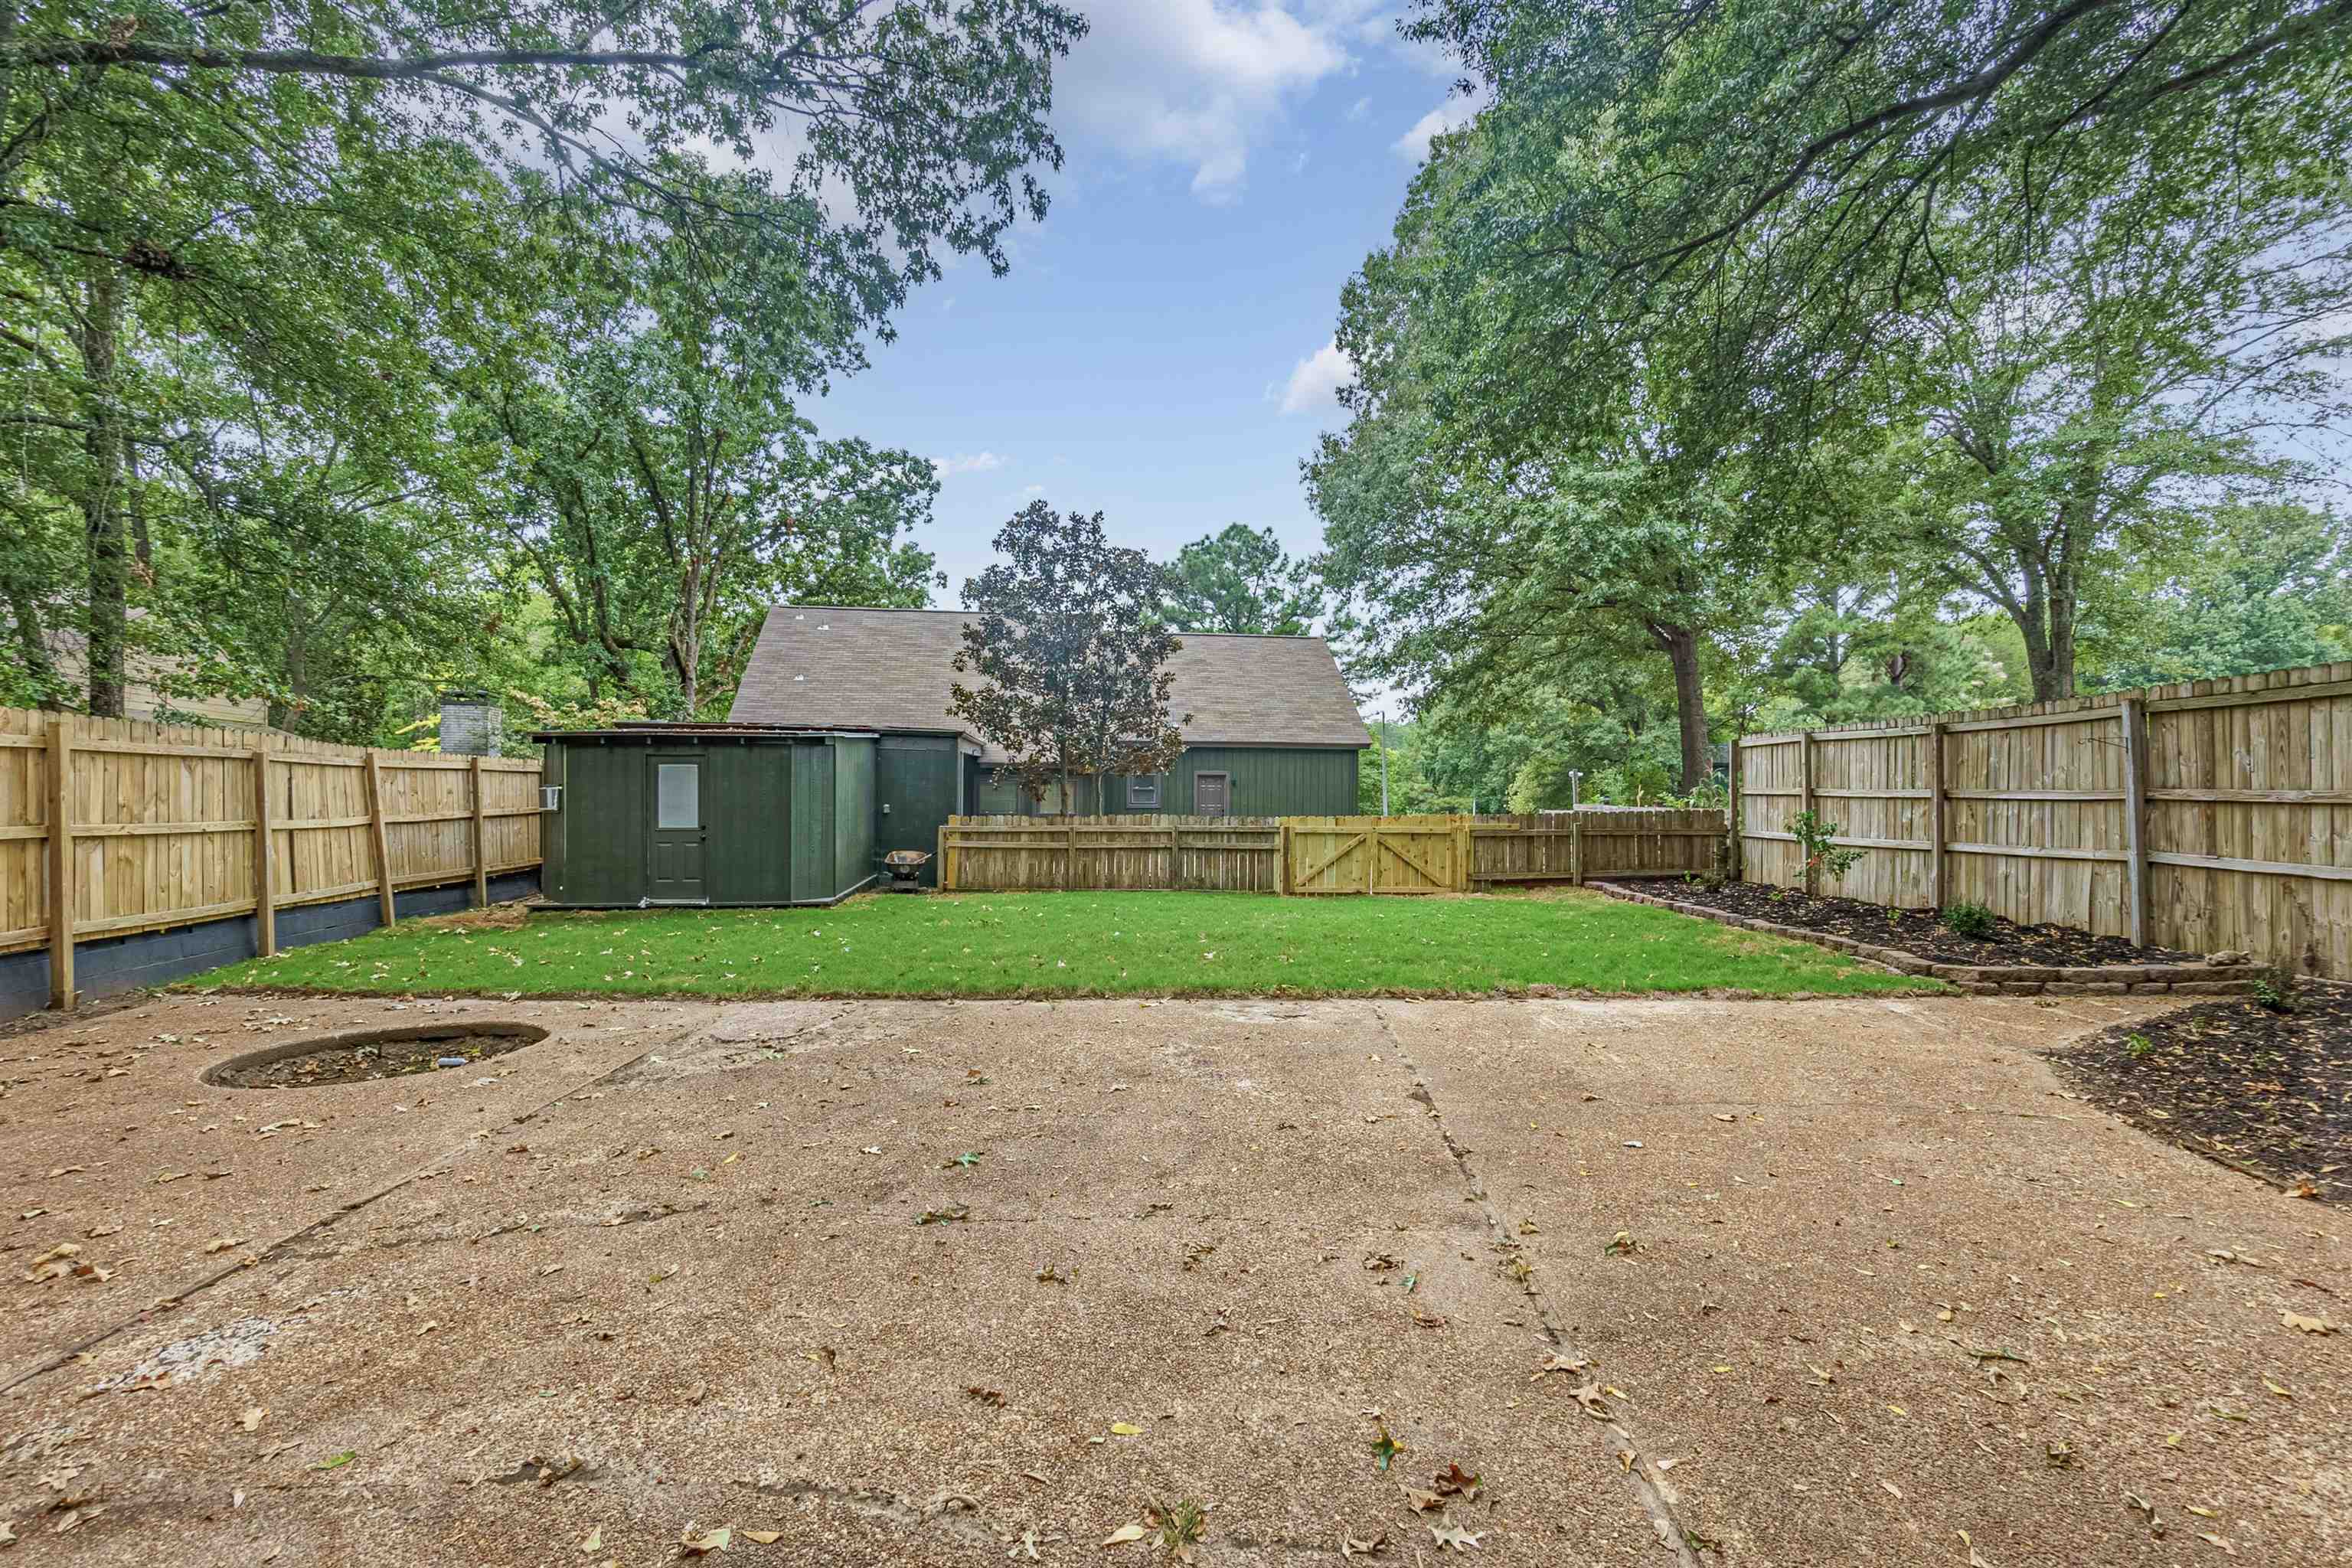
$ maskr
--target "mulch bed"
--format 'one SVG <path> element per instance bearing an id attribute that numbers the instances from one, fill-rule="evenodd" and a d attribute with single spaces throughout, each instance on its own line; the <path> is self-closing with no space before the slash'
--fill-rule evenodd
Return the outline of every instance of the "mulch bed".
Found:
<path id="1" fill-rule="evenodd" d="M 2023 926 L 1996 916 L 1992 935 L 1979 939 L 1962 936 L 1942 926 L 1935 910 L 1892 910 L 1885 906 L 1844 898 L 1813 897 L 1765 885 L 1739 882 L 1701 883 L 1673 884 L 1668 895 L 1677 900 L 1780 924 L 1894 948 L 1934 962 L 1979 965 L 2032 965 L 2063 967 L 2195 961 L 2200 955 L 2159 948 L 2136 949 L 2126 940 L 2053 925 Z"/>
<path id="2" fill-rule="evenodd" d="M 2352 1199 L 2352 987 L 2308 983 L 2298 989 L 2293 1012 L 2273 1012 L 2249 999 L 2231 998 L 2199 1004 L 2146 1023 L 2116 1026 L 2083 1043 L 2049 1053 L 2053 1064 L 2082 1084 L 2092 1101 L 2166 1141 L 2259 1177 L 2298 1195 L 2337 1204 Z"/>

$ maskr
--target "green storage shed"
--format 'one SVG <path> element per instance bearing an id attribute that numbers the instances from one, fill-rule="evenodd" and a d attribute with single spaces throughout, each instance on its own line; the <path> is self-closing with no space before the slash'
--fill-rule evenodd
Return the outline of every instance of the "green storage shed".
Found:
<path id="1" fill-rule="evenodd" d="M 876 837 L 877 735 L 863 731 L 732 723 L 640 723 L 604 730 L 541 732 L 532 737 L 545 746 L 542 888 L 552 907 L 594 909 L 668 905 L 726 907 L 830 904 L 871 884 L 879 873 Z"/>

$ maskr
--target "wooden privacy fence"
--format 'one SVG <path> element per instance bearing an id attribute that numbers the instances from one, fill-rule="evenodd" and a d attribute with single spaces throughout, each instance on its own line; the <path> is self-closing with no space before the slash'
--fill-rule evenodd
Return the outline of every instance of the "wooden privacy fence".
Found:
<path id="1" fill-rule="evenodd" d="M 940 886 L 946 891 L 1087 889 L 1212 889 L 1313 894 L 1460 892 L 1498 884 L 1703 873 L 1716 868 L 1727 833 L 1721 811 L 1584 809 L 1578 812 L 1503 816 L 1177 817 L 1158 816 L 952 817 L 939 833 Z"/>
<path id="2" fill-rule="evenodd" d="M 1863 852 L 1854 868 L 1821 891 L 1908 909 L 1972 902 L 2021 923 L 2061 923 L 2152 945 L 2204 952 L 2242 948 L 2263 961 L 2337 977 L 2352 974 L 2352 664 L 2335 664 L 2055 702 L 1789 734 L 1744 736 L 1734 751 L 1734 808 L 1743 874 L 1751 879 L 1797 889 L 1808 880 L 1790 821 L 1805 809 L 1841 827 L 1835 842 Z"/>
<path id="3" fill-rule="evenodd" d="M 66 1005 L 74 994 L 74 942 L 253 913 L 262 953 L 276 952 L 276 911 L 373 892 L 389 924 L 395 890 L 471 879 L 477 901 L 487 900 L 487 878 L 540 863 L 539 763 L 342 747 L 268 731 L 219 730 L 0 709 L 0 953 L 47 946 L 53 1000 Z"/>

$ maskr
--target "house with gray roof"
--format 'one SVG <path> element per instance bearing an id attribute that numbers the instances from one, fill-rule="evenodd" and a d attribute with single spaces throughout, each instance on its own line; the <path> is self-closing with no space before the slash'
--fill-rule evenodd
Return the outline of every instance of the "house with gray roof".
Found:
<path id="1" fill-rule="evenodd" d="M 1028 800 L 1011 779 L 1003 748 L 948 712 L 963 612 L 779 605 L 769 611 L 724 724 L 628 724 L 604 731 L 548 732 L 544 782 L 559 790 L 544 837 L 544 888 L 552 903 L 572 907 L 828 903 L 868 885 L 891 849 L 931 850 L 950 815 L 1058 813 L 1060 799 Z M 1171 714 L 1188 718 L 1180 759 L 1166 773 L 1075 781 L 1069 808 L 1083 813 L 1240 816 L 1346 815 L 1356 811 L 1360 755 L 1372 743 L 1333 656 L 1322 637 L 1186 633 L 1171 662 Z"/>

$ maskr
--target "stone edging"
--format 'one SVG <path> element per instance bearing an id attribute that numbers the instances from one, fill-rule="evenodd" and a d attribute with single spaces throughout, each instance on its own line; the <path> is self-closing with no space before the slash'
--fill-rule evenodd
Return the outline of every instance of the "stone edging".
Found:
<path id="1" fill-rule="evenodd" d="M 1750 917 L 1597 880 L 1588 885 L 1605 895 L 1846 952 L 1896 973 L 1943 980 L 1962 992 L 1977 994 L 2139 994 L 2230 995 L 2250 994 L 2253 979 L 2245 965 L 2225 966 L 2202 961 L 2086 966 L 1965 965 L 1928 960 L 1895 948 Z"/>

